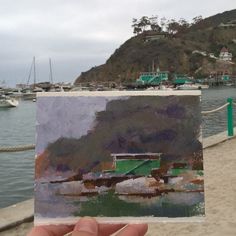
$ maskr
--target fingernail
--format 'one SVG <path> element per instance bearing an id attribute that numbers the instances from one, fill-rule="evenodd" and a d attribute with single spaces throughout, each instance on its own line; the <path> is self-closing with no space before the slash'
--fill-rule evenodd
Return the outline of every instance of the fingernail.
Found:
<path id="1" fill-rule="evenodd" d="M 88 217 L 83 217 L 85 218 L 81 218 L 77 224 L 75 226 L 74 231 L 80 232 L 84 232 L 89 233 L 93 235 L 96 235 L 98 231 L 98 226 L 96 221 L 92 218 Z"/>

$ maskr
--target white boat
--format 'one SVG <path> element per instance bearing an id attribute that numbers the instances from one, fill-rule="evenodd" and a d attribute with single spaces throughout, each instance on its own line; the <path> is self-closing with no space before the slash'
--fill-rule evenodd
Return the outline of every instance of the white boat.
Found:
<path id="1" fill-rule="evenodd" d="M 162 84 L 159 86 L 159 90 L 175 90 L 173 88 Z"/>
<path id="2" fill-rule="evenodd" d="M 6 108 L 13 107 L 17 107 L 19 104 L 18 100 L 15 99 L 4 95 L 1 95 L 0 98 L 0 107 L 4 107 Z"/>
<path id="3" fill-rule="evenodd" d="M 197 85 L 199 89 L 209 89 L 209 85 L 205 84 L 196 83 L 195 85 Z"/>
<path id="4" fill-rule="evenodd" d="M 195 90 L 208 89 L 209 87 L 209 85 L 208 85 L 197 83 L 186 82 L 185 84 L 181 85 L 180 85 L 175 89 L 182 90 Z"/>
<path id="5" fill-rule="evenodd" d="M 225 86 L 233 86 L 233 83 L 226 83 Z"/>
<path id="6" fill-rule="evenodd" d="M 186 83 L 182 85 L 180 85 L 175 89 L 180 90 L 195 90 L 202 89 L 198 87 L 200 86 L 190 83 Z"/>

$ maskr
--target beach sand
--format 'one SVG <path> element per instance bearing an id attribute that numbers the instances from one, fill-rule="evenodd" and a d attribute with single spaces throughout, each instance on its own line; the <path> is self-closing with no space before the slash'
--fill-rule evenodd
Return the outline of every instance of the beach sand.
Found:
<path id="1" fill-rule="evenodd" d="M 149 228 L 147 236 L 175 236 L 182 235 L 180 236 L 191 235 L 208 236 L 212 235 L 227 236 L 236 235 L 236 138 L 230 140 L 212 147 L 204 149 L 205 196 L 206 214 L 203 222 L 194 223 L 192 222 L 184 222 L 178 223 L 162 222 L 153 224 L 149 224 Z M 9 235 L 16 236 L 21 236 L 26 235 L 34 223 L 25 223 L 13 229 L 6 231 L 0 233 L 1 236 L 5 236 Z"/>

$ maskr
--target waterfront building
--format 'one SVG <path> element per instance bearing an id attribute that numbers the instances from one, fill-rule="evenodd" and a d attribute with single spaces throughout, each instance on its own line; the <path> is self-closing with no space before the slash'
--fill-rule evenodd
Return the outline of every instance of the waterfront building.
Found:
<path id="1" fill-rule="evenodd" d="M 219 59 L 225 61 L 232 61 L 232 53 L 230 53 L 226 47 L 223 47 L 221 50 L 220 54 L 219 55 Z"/>
<path id="2" fill-rule="evenodd" d="M 159 71 L 159 70 L 156 72 L 144 72 L 140 73 L 140 75 L 136 82 L 137 84 L 146 85 L 150 85 L 155 86 L 159 85 L 163 82 L 169 81 L 168 80 L 168 76 L 169 72 L 167 71 Z"/>

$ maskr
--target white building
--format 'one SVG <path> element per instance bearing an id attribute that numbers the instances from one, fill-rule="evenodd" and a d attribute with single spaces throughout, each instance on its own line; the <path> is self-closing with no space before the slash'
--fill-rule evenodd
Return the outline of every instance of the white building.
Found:
<path id="1" fill-rule="evenodd" d="M 219 59 L 225 61 L 232 61 L 232 53 L 229 52 L 227 48 L 223 47 L 221 50 L 220 54 L 219 55 Z"/>

